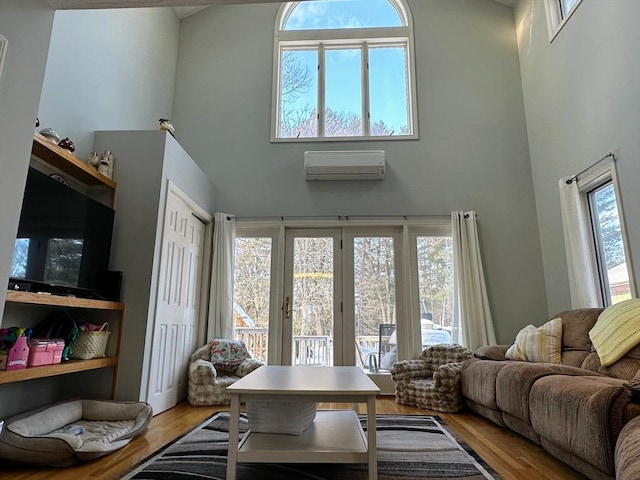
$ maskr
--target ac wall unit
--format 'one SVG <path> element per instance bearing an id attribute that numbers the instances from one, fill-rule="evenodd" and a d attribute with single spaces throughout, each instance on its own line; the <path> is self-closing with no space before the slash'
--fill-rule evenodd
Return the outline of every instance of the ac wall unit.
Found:
<path id="1" fill-rule="evenodd" d="M 304 151 L 304 167 L 306 180 L 382 180 L 385 175 L 385 152 L 381 150 L 371 151 Z"/>

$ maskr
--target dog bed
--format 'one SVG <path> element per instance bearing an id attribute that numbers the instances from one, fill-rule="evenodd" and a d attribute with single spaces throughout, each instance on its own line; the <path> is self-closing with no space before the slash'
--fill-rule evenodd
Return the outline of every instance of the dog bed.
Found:
<path id="1" fill-rule="evenodd" d="M 64 467 L 83 461 L 89 461 L 110 453 L 127 445 L 134 437 L 142 434 L 146 431 L 152 416 L 152 407 L 144 402 L 125 402 L 94 400 L 72 400 L 21 414 L 6 420 L 0 436 L 0 458 L 23 463 Z"/>

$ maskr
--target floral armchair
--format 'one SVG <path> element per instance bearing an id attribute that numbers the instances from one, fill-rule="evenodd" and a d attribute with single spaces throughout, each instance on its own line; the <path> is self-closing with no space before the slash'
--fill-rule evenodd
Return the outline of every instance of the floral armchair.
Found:
<path id="1" fill-rule="evenodd" d="M 392 378 L 395 383 L 396 402 L 442 412 L 456 412 L 462 408 L 462 399 L 460 391 L 461 363 L 473 355 L 471 351 L 459 345 L 453 344 L 441 344 L 427 347 L 416 360 L 404 360 L 395 363 L 391 369 Z"/>
<path id="2" fill-rule="evenodd" d="M 188 371 L 188 401 L 191 406 L 230 405 L 230 397 L 226 392 L 226 388 L 233 383 L 262 365 L 262 363 L 251 358 L 243 342 L 234 340 L 216 339 L 197 349 L 191 356 Z"/>

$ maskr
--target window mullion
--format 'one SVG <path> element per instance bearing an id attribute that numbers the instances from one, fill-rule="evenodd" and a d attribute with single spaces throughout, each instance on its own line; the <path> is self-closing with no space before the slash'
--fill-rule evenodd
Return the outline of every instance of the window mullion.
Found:
<path id="1" fill-rule="evenodd" d="M 362 97 L 362 102 L 363 136 L 371 136 L 370 121 L 370 106 L 369 83 L 369 50 L 368 45 L 365 41 L 362 46 L 362 66 L 361 71 Z"/>
<path id="2" fill-rule="evenodd" d="M 325 106 L 326 102 L 325 93 L 325 48 L 323 43 L 318 46 L 318 95 L 317 118 L 318 137 L 325 137 Z"/>

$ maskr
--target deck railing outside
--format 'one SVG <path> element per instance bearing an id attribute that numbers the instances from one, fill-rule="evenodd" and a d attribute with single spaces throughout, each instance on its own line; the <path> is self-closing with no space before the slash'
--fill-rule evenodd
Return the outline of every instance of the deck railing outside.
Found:
<path id="1" fill-rule="evenodd" d="M 333 353 L 330 337 L 325 335 L 297 335 L 293 337 L 294 365 L 331 365 Z M 236 327 L 235 332 L 235 338 L 244 342 L 252 358 L 267 364 L 268 340 L 268 328 Z M 358 346 L 357 365 L 362 366 L 362 349 L 366 352 L 378 352 L 378 335 L 356 337 L 356 342 Z"/>

